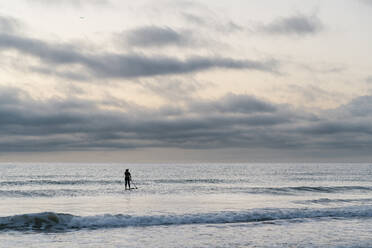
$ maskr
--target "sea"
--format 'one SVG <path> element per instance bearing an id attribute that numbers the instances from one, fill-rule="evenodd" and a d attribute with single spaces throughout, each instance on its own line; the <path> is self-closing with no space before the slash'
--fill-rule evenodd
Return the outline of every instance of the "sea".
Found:
<path id="1" fill-rule="evenodd" d="M 268 163 L 210 164 L 204 163 L 182 164 L 125 164 L 1 163 L 0 168 L 0 247 L 52 247 L 128 247 L 132 248 L 149 247 L 271 247 L 372 247 L 372 163 Z M 125 190 L 123 175 L 126 168 L 132 173 L 132 190 Z"/>

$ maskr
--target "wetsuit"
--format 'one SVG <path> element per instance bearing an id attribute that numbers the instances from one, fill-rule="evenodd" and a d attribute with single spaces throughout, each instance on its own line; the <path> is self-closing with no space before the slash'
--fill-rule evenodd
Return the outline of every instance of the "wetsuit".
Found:
<path id="1" fill-rule="evenodd" d="M 127 188 L 127 184 L 129 189 L 130 189 L 130 187 L 131 175 L 129 171 L 125 171 L 125 188 Z"/>

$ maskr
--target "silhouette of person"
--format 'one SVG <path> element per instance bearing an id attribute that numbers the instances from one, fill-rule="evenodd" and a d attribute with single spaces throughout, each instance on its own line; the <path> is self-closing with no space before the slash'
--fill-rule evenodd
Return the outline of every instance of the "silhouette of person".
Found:
<path id="1" fill-rule="evenodd" d="M 131 189 L 130 185 L 131 179 L 131 172 L 130 174 L 129 169 L 126 169 L 124 174 L 125 178 L 125 188 L 126 190 L 128 185 L 128 189 Z"/>

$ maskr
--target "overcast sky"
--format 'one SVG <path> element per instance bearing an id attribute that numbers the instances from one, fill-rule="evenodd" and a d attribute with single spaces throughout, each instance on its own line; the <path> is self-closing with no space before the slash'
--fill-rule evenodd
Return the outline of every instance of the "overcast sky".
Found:
<path id="1" fill-rule="evenodd" d="M 320 162 L 370 162 L 372 158 L 372 0 L 367 0 L 249 0 L 215 0 L 183 1 L 141 0 L 133 1 L 111 0 L 0 0 L 0 161 L 111 162 L 281 162 L 285 161 Z"/>

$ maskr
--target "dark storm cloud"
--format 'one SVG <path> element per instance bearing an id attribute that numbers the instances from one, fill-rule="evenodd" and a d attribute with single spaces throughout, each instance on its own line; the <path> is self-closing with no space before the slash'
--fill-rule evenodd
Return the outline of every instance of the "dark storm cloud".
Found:
<path id="1" fill-rule="evenodd" d="M 263 61 L 247 60 L 239 60 L 221 57 L 201 57 L 197 56 L 180 59 L 161 55 L 157 56 L 148 56 L 141 54 L 128 54 L 106 53 L 94 54 L 81 52 L 81 47 L 69 44 L 53 44 L 25 37 L 7 34 L 0 34 L 0 50 L 15 50 L 22 54 L 29 55 L 39 59 L 41 63 L 58 68 L 59 66 L 70 65 L 78 65 L 85 69 L 79 71 L 84 77 L 88 72 L 92 77 L 103 78 L 123 78 L 146 77 L 160 75 L 177 74 L 181 74 L 197 72 L 215 68 L 240 69 L 258 70 L 267 72 L 276 73 L 278 62 L 274 60 Z M 65 73 L 68 78 L 72 75 L 77 76 L 70 71 Z M 63 76 L 61 71 L 58 75 Z"/>
<path id="2" fill-rule="evenodd" d="M 136 29 L 130 30 L 122 34 L 127 44 L 131 46 L 144 47 L 159 47 L 171 45 L 181 46 L 185 46 L 192 45 L 193 42 L 192 37 L 192 32 L 188 31 L 177 32 L 177 31 L 169 27 L 147 26 L 144 27 L 140 27 Z"/>
<path id="3" fill-rule="evenodd" d="M 175 147 L 187 149 L 231 148 L 235 147 L 244 148 L 301 149 L 313 148 L 325 150 L 330 150 L 358 148 L 363 149 L 372 148 L 372 129 L 370 125 L 372 118 L 371 96 L 360 97 L 345 105 L 333 110 L 314 115 L 302 110 L 296 110 L 287 105 L 274 104 L 251 96 L 230 94 L 217 99 L 186 103 L 182 106 L 165 106 L 161 108 L 147 108 L 127 103 L 123 105 L 113 104 L 116 108 L 123 106 L 122 110 L 114 110 L 110 107 L 110 101 L 97 102 L 73 98 L 67 99 L 52 99 L 45 101 L 35 100 L 24 92 L 13 88 L 0 88 L 0 151 L 39 151 L 113 149 L 133 149 L 141 147 Z"/>
<path id="4" fill-rule="evenodd" d="M 322 30 L 323 25 L 322 24 L 318 17 L 314 16 L 297 15 L 290 17 L 280 18 L 272 22 L 261 27 L 259 30 L 270 34 L 297 35 L 315 34 Z"/>

